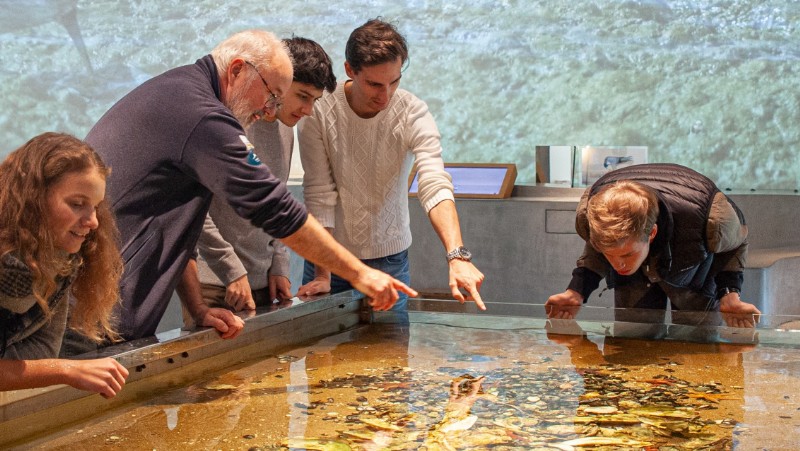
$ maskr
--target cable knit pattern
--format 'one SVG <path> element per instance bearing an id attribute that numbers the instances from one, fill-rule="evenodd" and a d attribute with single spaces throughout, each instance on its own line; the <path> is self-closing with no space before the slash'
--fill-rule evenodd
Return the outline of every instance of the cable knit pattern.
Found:
<path id="1" fill-rule="evenodd" d="M 300 154 L 304 170 L 304 198 L 309 211 L 326 227 L 334 229 L 334 237 L 360 259 L 378 258 L 405 250 L 411 245 L 410 219 L 408 209 L 408 177 L 412 164 L 416 162 L 419 172 L 419 199 L 426 213 L 442 200 L 453 199 L 453 188 L 450 176 L 444 169 L 439 131 L 425 103 L 407 91 L 398 88 L 387 108 L 372 118 L 364 119 L 354 113 L 347 102 L 343 83 L 332 94 L 325 94 L 315 107 L 313 115 L 300 122 L 299 129 Z"/>

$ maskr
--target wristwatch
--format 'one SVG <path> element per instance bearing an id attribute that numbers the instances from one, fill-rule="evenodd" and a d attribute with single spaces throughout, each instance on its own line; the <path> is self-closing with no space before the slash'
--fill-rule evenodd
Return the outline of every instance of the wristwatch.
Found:
<path id="1" fill-rule="evenodd" d="M 458 259 L 466 261 L 471 261 L 472 254 L 465 246 L 460 246 L 447 253 L 446 257 L 448 262 L 454 259 Z"/>

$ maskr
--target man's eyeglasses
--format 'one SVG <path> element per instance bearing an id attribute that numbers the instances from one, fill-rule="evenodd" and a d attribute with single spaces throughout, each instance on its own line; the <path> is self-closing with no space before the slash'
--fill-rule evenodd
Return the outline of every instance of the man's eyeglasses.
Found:
<path id="1" fill-rule="evenodd" d="M 249 61 L 245 61 L 246 65 L 247 64 L 255 70 L 265 87 L 269 95 L 267 100 L 264 105 L 264 111 L 271 115 L 275 113 L 282 105 L 281 98 L 277 96 L 273 93 L 269 87 L 267 82 L 260 73 L 255 65 Z"/>

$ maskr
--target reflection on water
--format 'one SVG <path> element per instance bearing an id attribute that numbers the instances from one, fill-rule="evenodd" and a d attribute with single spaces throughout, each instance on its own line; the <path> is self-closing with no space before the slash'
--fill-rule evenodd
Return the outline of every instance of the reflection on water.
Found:
<path id="1" fill-rule="evenodd" d="M 789 449 L 800 440 L 795 390 L 800 352 L 795 348 L 610 338 L 592 334 L 561 335 L 534 329 L 507 330 L 475 329 L 413 323 L 405 326 L 385 324 L 364 327 L 233 368 L 183 388 L 163 393 L 36 443 L 38 449 L 282 449 L 346 450 L 351 449 L 579 449 L 752 449 L 756 446 L 772 449 Z"/>

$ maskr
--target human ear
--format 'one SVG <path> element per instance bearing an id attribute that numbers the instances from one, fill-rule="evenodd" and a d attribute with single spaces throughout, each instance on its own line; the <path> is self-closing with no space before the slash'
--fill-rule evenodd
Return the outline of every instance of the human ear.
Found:
<path id="1" fill-rule="evenodd" d="M 345 61 L 344 65 L 345 67 L 345 71 L 348 78 L 353 79 L 354 79 L 356 74 L 352 67 L 350 66 L 349 62 Z"/>
<path id="2" fill-rule="evenodd" d="M 230 62 L 228 69 L 231 78 L 236 78 L 242 71 L 244 67 L 244 60 L 240 59 L 241 58 L 237 58 Z"/>
<path id="3" fill-rule="evenodd" d="M 652 242 L 656 236 L 657 234 L 657 224 L 654 224 L 649 235 L 649 242 Z"/>

